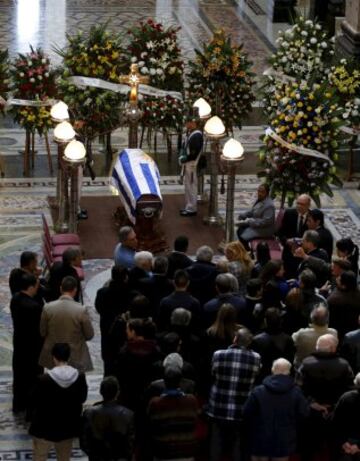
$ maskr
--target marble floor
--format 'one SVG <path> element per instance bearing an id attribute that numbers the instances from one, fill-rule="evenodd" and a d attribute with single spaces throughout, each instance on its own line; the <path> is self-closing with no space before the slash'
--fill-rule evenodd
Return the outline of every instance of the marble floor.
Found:
<path id="1" fill-rule="evenodd" d="M 256 72 L 261 74 L 274 47 L 277 31 L 289 26 L 284 23 L 273 24 L 270 19 L 269 0 L 0 0 L 0 48 L 8 48 L 11 56 L 27 51 L 30 44 L 43 47 L 53 59 L 54 64 L 60 63 L 53 51 L 53 44 L 62 47 L 65 43 L 65 35 L 79 29 L 86 30 L 93 24 L 109 20 L 109 29 L 126 31 L 134 22 L 151 17 L 168 25 L 181 26 L 180 37 L 181 50 L 185 59 L 190 59 L 203 40 L 208 39 L 216 28 L 222 27 L 238 42 L 243 42 L 254 63 Z M 6 178 L 0 180 L 0 460 L 20 460 L 31 459 L 31 444 L 24 421 L 15 419 L 10 411 L 11 399 L 11 382 L 12 328 L 9 310 L 9 292 L 7 282 L 10 270 L 18 264 L 20 252 L 30 249 L 41 253 L 41 213 L 45 213 L 51 223 L 46 196 L 55 194 L 55 179 L 48 174 L 44 145 L 40 139 L 35 140 L 38 151 L 33 178 L 22 178 L 21 157 L 18 151 L 24 146 L 24 133 L 8 119 L 0 119 L 0 151 L 5 161 Z M 323 197 L 323 207 L 326 212 L 326 222 L 336 238 L 351 235 L 360 245 L 360 193 L 357 189 L 357 183 L 347 183 L 342 190 L 334 189 L 334 198 Z M 88 404 L 97 399 L 102 370 L 100 357 L 98 317 L 93 306 L 96 291 L 107 279 L 112 262 L 105 259 L 84 261 L 86 278 L 84 282 L 85 302 L 90 308 L 96 331 L 95 339 L 89 343 L 96 369 L 87 376 L 90 389 Z M 235 214 L 249 206 L 253 200 L 258 182 L 255 173 L 256 153 L 260 145 L 259 136 L 263 131 L 261 116 L 252 115 L 237 136 L 242 142 L 249 157 L 241 175 L 236 178 Z M 167 162 L 161 142 L 157 159 L 160 165 L 162 193 L 182 193 L 183 189 L 175 175 L 177 171 L 175 158 Z M 101 154 L 96 154 L 95 158 L 98 176 L 95 181 L 85 178 L 83 182 L 83 193 L 102 196 L 110 193 Z M 119 150 L 126 145 L 127 133 L 119 129 L 113 136 L 114 146 Z M 219 203 L 220 213 L 225 213 L 225 197 L 220 195 Z M 73 453 L 73 459 L 81 459 L 84 454 L 75 446 Z M 305 12 L 310 0 L 299 0 L 299 5 Z"/>

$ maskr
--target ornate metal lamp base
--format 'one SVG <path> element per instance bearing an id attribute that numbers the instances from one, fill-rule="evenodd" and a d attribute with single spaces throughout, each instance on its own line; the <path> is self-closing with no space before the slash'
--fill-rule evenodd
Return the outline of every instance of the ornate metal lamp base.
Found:
<path id="1" fill-rule="evenodd" d="M 203 218 L 203 223 L 210 226 L 222 226 L 223 224 L 223 218 L 220 216 L 205 216 L 207 217 Z"/>

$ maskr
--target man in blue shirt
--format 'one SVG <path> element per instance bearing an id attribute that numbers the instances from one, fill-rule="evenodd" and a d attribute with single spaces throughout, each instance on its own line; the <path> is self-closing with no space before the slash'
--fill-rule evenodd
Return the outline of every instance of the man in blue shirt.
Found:
<path id="1" fill-rule="evenodd" d="M 116 266 L 123 266 L 128 269 L 134 268 L 134 257 L 136 252 L 137 246 L 137 237 L 135 232 L 133 228 L 129 226 L 122 226 L 119 232 L 119 242 L 115 248 L 114 255 L 114 261 Z"/>

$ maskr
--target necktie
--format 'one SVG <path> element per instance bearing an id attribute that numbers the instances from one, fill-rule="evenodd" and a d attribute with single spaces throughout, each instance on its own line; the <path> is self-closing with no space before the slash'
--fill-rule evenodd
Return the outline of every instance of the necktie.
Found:
<path id="1" fill-rule="evenodd" d="M 298 231 L 300 236 L 302 236 L 304 229 L 304 222 L 305 220 L 303 215 L 301 216 L 300 217 L 299 223 L 299 227 Z"/>

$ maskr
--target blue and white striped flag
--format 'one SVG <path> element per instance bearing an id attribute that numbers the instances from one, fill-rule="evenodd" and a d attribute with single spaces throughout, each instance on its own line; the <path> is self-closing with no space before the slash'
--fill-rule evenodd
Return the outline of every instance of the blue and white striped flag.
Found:
<path id="1" fill-rule="evenodd" d="M 121 200 L 131 222 L 135 224 L 136 216 L 136 209 L 137 201 L 144 195 L 151 194 L 157 196 L 162 201 L 159 184 L 160 176 L 156 163 L 152 158 L 140 149 L 125 149 L 119 155 L 112 172 L 111 184 L 119 191 Z"/>

